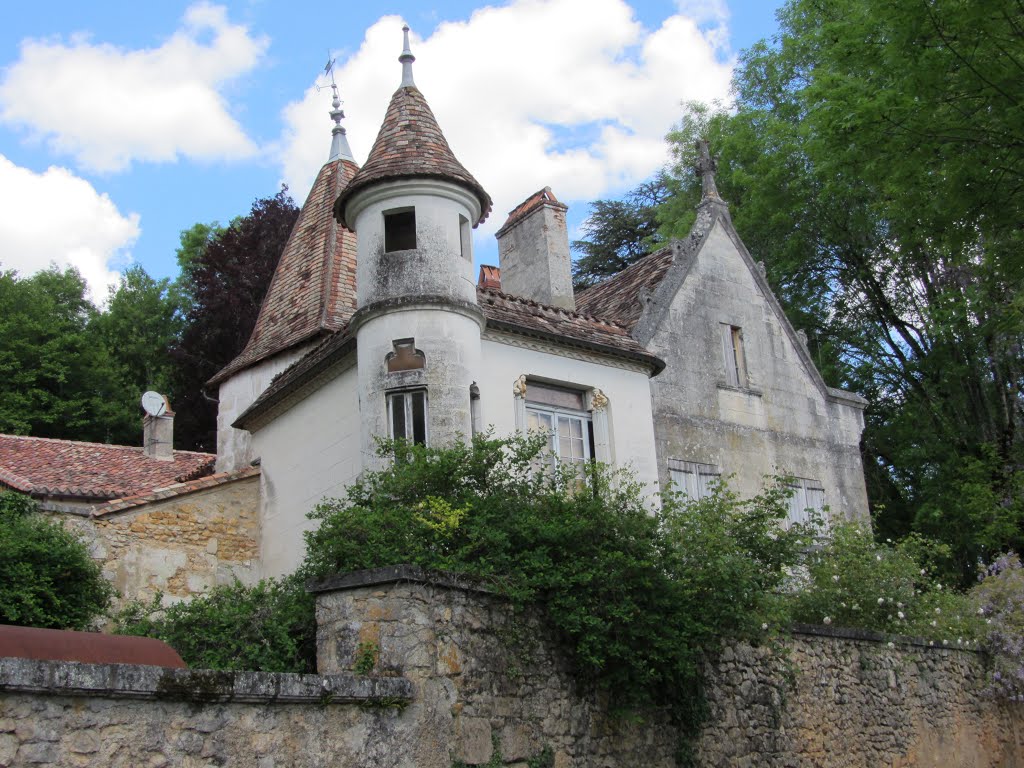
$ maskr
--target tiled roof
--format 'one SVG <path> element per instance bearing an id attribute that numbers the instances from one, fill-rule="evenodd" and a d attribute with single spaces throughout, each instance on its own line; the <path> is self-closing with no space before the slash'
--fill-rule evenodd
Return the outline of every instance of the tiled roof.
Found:
<path id="1" fill-rule="evenodd" d="M 495 237 L 500 237 L 507 230 L 526 217 L 536 209 L 546 205 L 563 210 L 568 210 L 568 206 L 558 201 L 550 187 L 545 187 L 527 198 L 510 212 L 506 221 L 498 231 Z"/>
<path id="2" fill-rule="evenodd" d="M 222 381 L 234 373 L 323 332 L 333 333 L 343 327 L 356 309 L 356 235 L 337 223 L 332 214 L 333 203 L 347 183 L 356 175 L 358 167 L 348 160 L 335 160 L 322 167 L 301 210 L 281 256 L 249 340 L 241 353 L 210 380 L 211 385 Z"/>
<path id="3" fill-rule="evenodd" d="M 173 484 L 169 486 L 111 501 L 92 512 L 93 517 L 103 516 L 123 511 L 154 502 L 195 492 L 222 485 L 239 480 L 259 475 L 261 471 L 259 467 L 249 466 L 239 470 L 213 474 L 190 481 Z"/>
<path id="4" fill-rule="evenodd" d="M 399 87 L 392 98 L 379 133 L 365 163 L 336 201 L 334 208 L 334 216 L 344 224 L 344 208 L 349 198 L 357 191 L 378 182 L 411 177 L 425 177 L 442 179 L 467 187 L 480 200 L 481 214 L 474 226 L 484 221 L 490 213 L 492 202 L 490 197 L 479 183 L 454 156 L 423 94 L 414 86 Z"/>
<path id="5" fill-rule="evenodd" d="M 600 319 L 584 314 L 546 305 L 527 299 L 508 295 L 496 290 L 478 287 L 478 302 L 486 318 L 488 327 L 522 333 L 591 350 L 628 358 L 651 366 L 656 372 L 664 368 L 664 363 L 631 337 L 626 327 L 613 321 Z"/>
<path id="6" fill-rule="evenodd" d="M 632 331 L 643 312 L 643 297 L 653 292 L 661 282 L 672 263 L 673 253 L 671 246 L 645 257 L 613 276 L 577 294 L 575 298 L 577 311 L 589 315 L 609 319 Z"/>
<path id="7" fill-rule="evenodd" d="M 173 460 L 167 461 L 147 457 L 141 447 L 121 446 L 22 436 L 0 435 L 0 483 L 25 493 L 91 499 L 115 499 L 194 479 L 212 472 L 215 456 L 211 454 L 185 451 L 173 451 Z"/>

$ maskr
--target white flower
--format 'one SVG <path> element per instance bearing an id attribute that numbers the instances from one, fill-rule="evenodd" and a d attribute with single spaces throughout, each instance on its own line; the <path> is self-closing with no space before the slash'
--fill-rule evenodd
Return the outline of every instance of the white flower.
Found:
<path id="1" fill-rule="evenodd" d="M 979 607 L 977 611 L 978 615 L 984 615 L 984 609 L 983 607 Z"/>
<path id="2" fill-rule="evenodd" d="M 926 575 L 926 569 L 922 568 L 920 571 L 920 575 Z"/>
<path id="3" fill-rule="evenodd" d="M 885 598 L 883 597 L 879 597 L 877 602 L 878 604 L 879 605 L 883 605 L 885 602 Z"/>
<path id="4" fill-rule="evenodd" d="M 893 599 L 890 597 L 888 598 L 887 599 L 888 603 L 893 603 Z"/>
<path id="5" fill-rule="evenodd" d="M 934 609 L 935 614 L 941 614 L 941 608 L 937 607 Z"/>
<path id="6" fill-rule="evenodd" d="M 825 616 L 822 622 L 826 625 L 830 625 L 832 621 L 830 616 Z"/>
<path id="7" fill-rule="evenodd" d="M 933 627 L 937 626 L 937 622 L 936 620 L 932 620 L 930 623 Z"/>
<path id="8" fill-rule="evenodd" d="M 942 645 L 944 646 L 948 644 L 948 641 L 944 639 L 942 641 Z"/>
<path id="9" fill-rule="evenodd" d="M 934 641 L 929 641 L 929 646 L 934 646 Z"/>
<path id="10" fill-rule="evenodd" d="M 960 645 L 964 644 L 963 643 L 962 637 L 957 639 L 957 644 Z"/>
<path id="11" fill-rule="evenodd" d="M 840 603 L 841 607 L 845 609 L 847 606 L 848 605 L 844 602 L 842 602 Z"/>
<path id="12" fill-rule="evenodd" d="M 881 554 L 876 554 L 876 561 L 881 561 L 882 559 L 882 558 Z"/>
<path id="13" fill-rule="evenodd" d="M 860 610 L 860 608 L 859 604 L 855 603 L 852 606 L 852 610 L 856 611 L 859 610 Z"/>
<path id="14" fill-rule="evenodd" d="M 890 642 L 887 643 L 887 647 L 891 649 L 895 647 L 894 643 L 890 641 Z"/>
<path id="15" fill-rule="evenodd" d="M 991 618 L 987 618 L 989 619 L 986 619 L 986 624 L 990 624 L 992 623 L 992 619 Z"/>
<path id="16" fill-rule="evenodd" d="M 838 574 L 834 574 L 832 577 L 832 579 L 834 582 L 838 582 L 840 578 Z"/>
<path id="17" fill-rule="evenodd" d="M 941 591 L 943 587 L 941 583 L 937 583 L 939 584 L 936 584 L 936 589 L 940 591 Z"/>
<path id="18" fill-rule="evenodd" d="M 763 630 L 767 630 L 768 628 L 768 624 L 766 623 L 762 623 L 761 628 Z"/>
<path id="19" fill-rule="evenodd" d="M 902 611 L 898 611 L 897 615 L 900 620 L 903 620 L 905 617 L 904 613 Z"/>
<path id="20" fill-rule="evenodd" d="M 904 607 L 902 602 L 898 602 L 897 605 L 897 607 L 901 609 Z"/>
<path id="21" fill-rule="evenodd" d="M 892 541 L 891 538 L 887 538 L 886 541 L 886 543 L 890 543 L 891 545 Z"/>

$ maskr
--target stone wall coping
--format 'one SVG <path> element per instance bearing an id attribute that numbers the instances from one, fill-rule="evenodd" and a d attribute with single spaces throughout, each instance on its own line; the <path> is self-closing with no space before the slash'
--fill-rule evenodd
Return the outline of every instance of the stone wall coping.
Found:
<path id="1" fill-rule="evenodd" d="M 949 650 L 973 653 L 984 653 L 980 648 L 969 648 L 962 645 L 943 644 L 920 637 L 897 635 L 891 635 L 867 629 L 803 624 L 792 624 L 791 631 L 796 635 L 806 635 L 847 640 L 864 641 L 879 644 L 885 644 L 891 642 L 895 644 L 915 646 L 935 650 Z"/>
<path id="2" fill-rule="evenodd" d="M 399 582 L 419 583 L 485 594 L 494 594 L 493 590 L 488 589 L 472 578 L 452 572 L 429 570 L 419 566 L 404 564 L 338 574 L 307 582 L 306 589 L 312 593 L 321 593 L 347 590 Z"/>
<path id="3" fill-rule="evenodd" d="M 22 693 L 61 696 L 83 696 L 124 699 L 183 700 L 204 703 L 255 703 L 342 704 L 391 705 L 412 701 L 414 685 L 406 678 L 361 676 L 352 674 L 318 675 L 308 674 L 179 669 L 152 666 L 121 664 L 93 664 L 0 657 L 0 693 Z"/>

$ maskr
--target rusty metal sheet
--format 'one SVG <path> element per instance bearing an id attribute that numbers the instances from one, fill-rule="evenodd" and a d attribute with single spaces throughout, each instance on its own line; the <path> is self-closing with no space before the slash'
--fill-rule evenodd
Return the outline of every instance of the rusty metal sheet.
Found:
<path id="1" fill-rule="evenodd" d="M 185 663 L 174 649 L 163 641 L 145 637 L 110 635 L 98 633 L 34 628 L 6 625 L 0 625 L 0 657 L 14 657 L 41 660 L 57 660 L 90 663 L 111 663 L 149 665 L 178 668 L 188 668 Z"/>

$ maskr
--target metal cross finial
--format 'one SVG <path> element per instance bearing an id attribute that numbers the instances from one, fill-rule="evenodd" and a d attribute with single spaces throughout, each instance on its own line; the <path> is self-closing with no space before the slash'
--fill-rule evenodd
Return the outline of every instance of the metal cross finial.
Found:
<path id="1" fill-rule="evenodd" d="M 330 75 L 331 79 L 330 86 L 333 92 L 332 109 L 329 114 L 335 124 L 332 130 L 332 139 L 331 150 L 328 162 L 340 159 L 347 159 L 354 162 L 351 150 L 347 141 L 346 131 L 341 122 L 345 115 L 341 107 L 342 103 L 334 75 L 334 66 L 336 59 L 331 57 L 329 52 L 327 63 L 324 68 L 324 75 Z M 317 90 L 322 89 L 317 84 Z"/>
<path id="2" fill-rule="evenodd" d="M 711 155 L 707 141 L 700 138 L 696 143 L 696 147 L 698 155 L 694 168 L 695 172 L 700 176 L 702 183 L 702 200 L 721 200 L 715 181 L 715 174 L 717 170 L 717 163 Z"/>
<path id="3" fill-rule="evenodd" d="M 415 60 L 415 56 L 411 53 L 409 38 L 410 27 L 407 24 L 403 26 L 404 42 L 404 47 L 399 59 L 402 64 L 402 78 L 401 87 L 415 87 L 412 69 L 412 64 Z"/>

